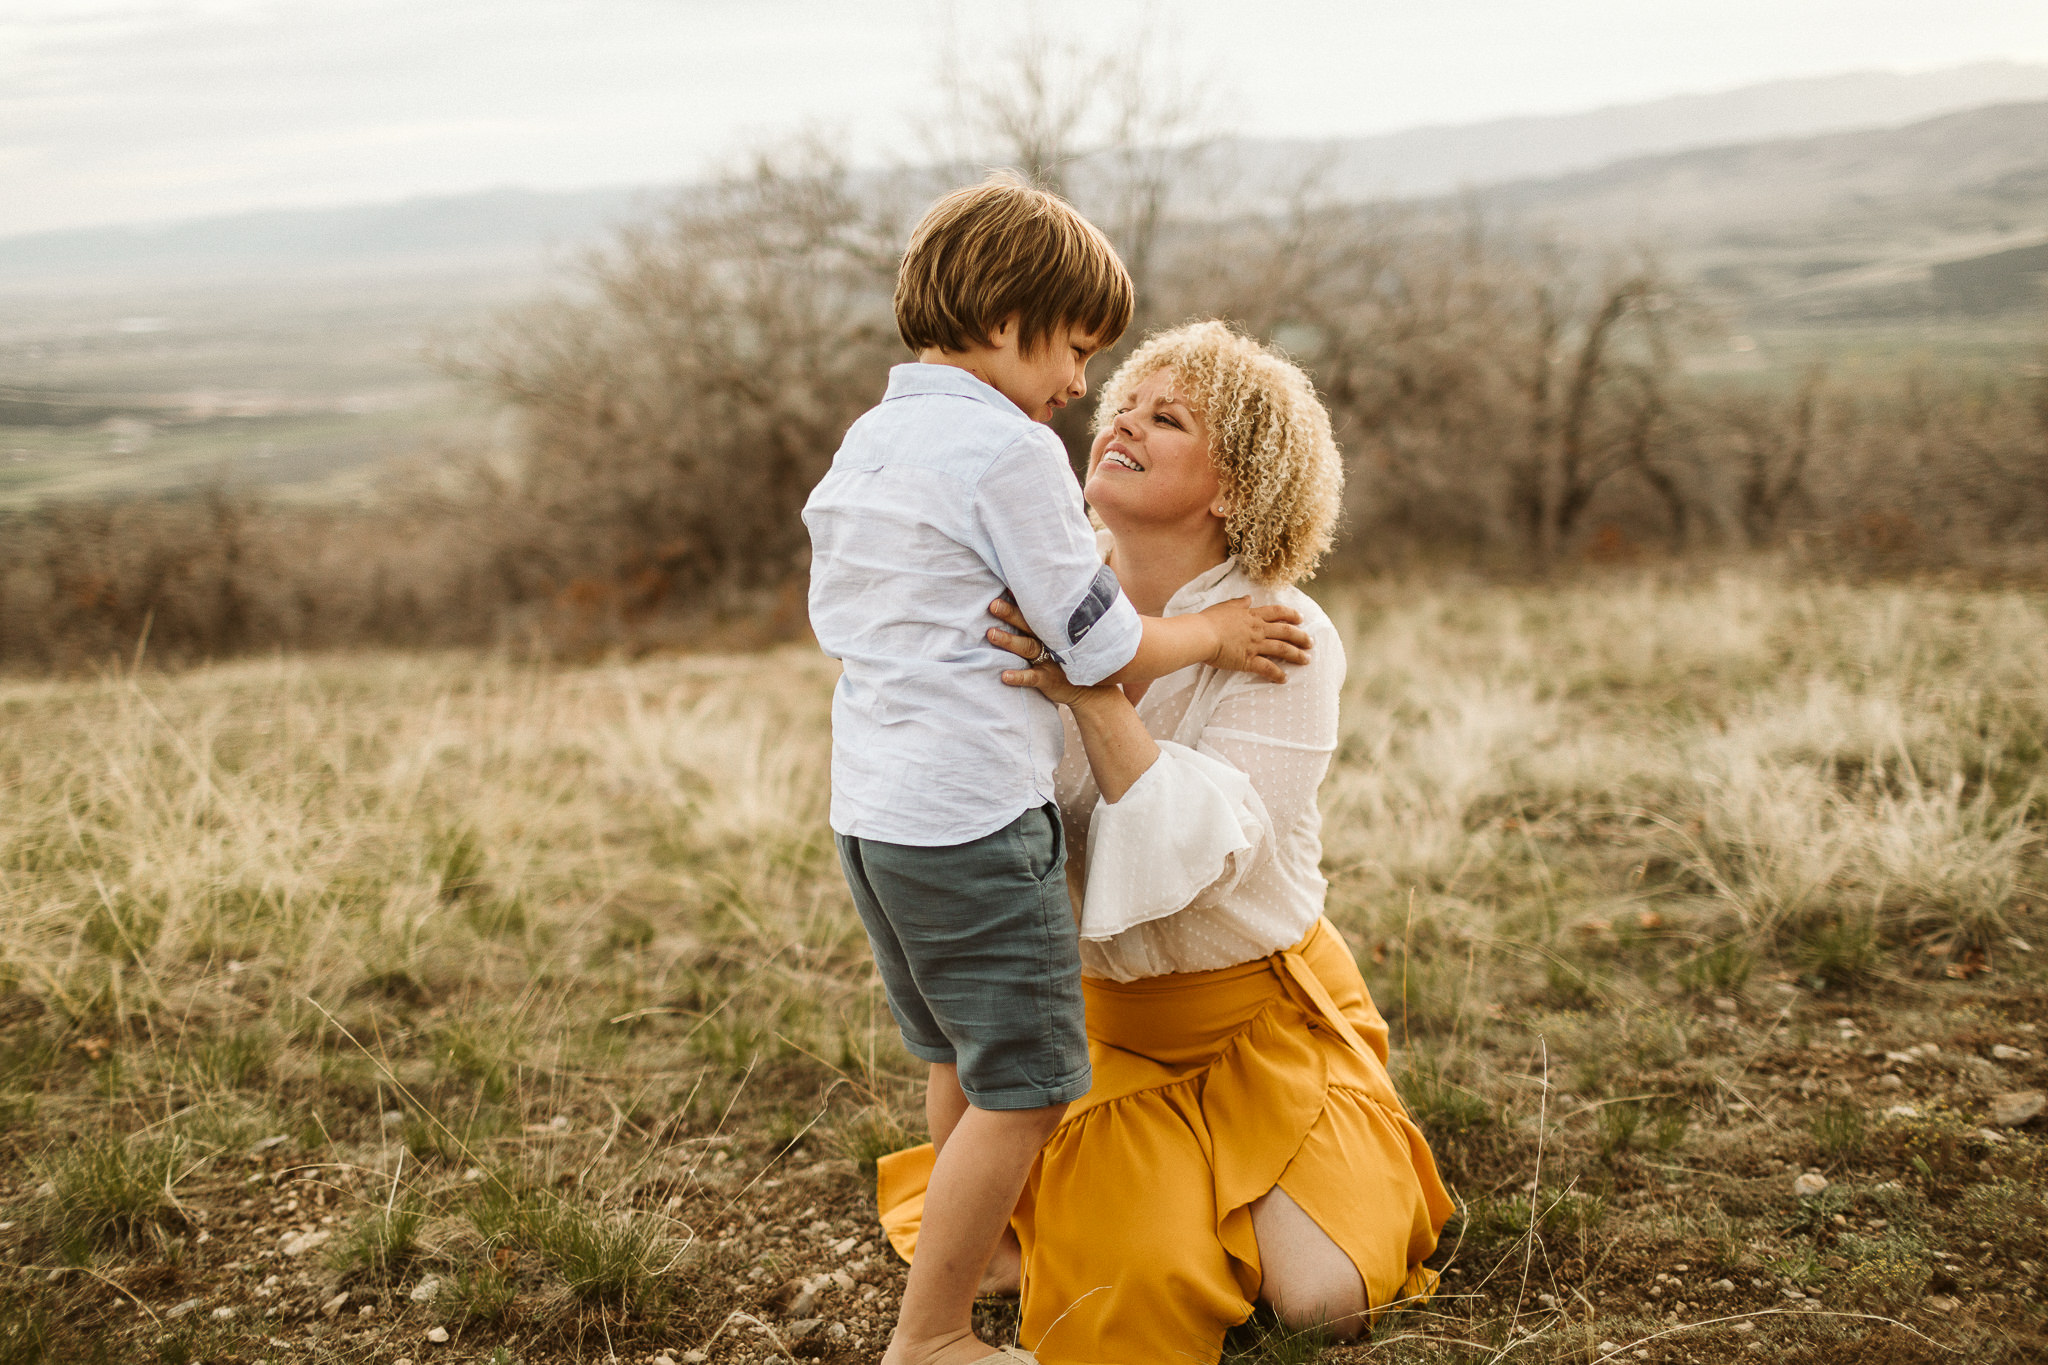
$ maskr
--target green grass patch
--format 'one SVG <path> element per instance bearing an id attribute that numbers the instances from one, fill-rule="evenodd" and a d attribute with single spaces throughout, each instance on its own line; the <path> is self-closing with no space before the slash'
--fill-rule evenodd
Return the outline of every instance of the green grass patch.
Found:
<path id="1" fill-rule="evenodd" d="M 48 1188 L 37 1207 L 37 1229 L 64 1254 L 77 1259 L 93 1249 L 112 1246 L 135 1250 L 185 1222 L 174 1191 L 188 1170 L 190 1155 L 184 1140 L 177 1137 L 108 1135 L 83 1138 L 64 1151 L 31 1163 L 34 1173 Z"/>

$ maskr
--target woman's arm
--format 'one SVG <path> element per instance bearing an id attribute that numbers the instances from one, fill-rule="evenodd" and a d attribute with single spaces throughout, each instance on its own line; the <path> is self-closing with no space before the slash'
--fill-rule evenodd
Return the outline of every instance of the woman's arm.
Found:
<path id="1" fill-rule="evenodd" d="M 1104 800 L 1115 804 L 1156 761 L 1161 753 L 1120 686 L 1106 684 L 1083 688 L 1070 682 L 1058 664 L 1040 659 L 1027 668 L 1006 671 L 1002 676 L 1007 685 L 1036 688 L 1050 701 L 1068 706 L 1074 716 L 1092 772 Z M 1040 651 L 1036 639 L 994 628 L 988 633 L 991 642 L 1028 660 Z"/>
<path id="2" fill-rule="evenodd" d="M 1160 750 L 1138 716 L 1136 708 L 1119 686 L 1107 686 L 1087 689 L 1069 704 L 1078 727 L 1088 761 L 1103 799 L 1114 805 L 1159 758 Z"/>

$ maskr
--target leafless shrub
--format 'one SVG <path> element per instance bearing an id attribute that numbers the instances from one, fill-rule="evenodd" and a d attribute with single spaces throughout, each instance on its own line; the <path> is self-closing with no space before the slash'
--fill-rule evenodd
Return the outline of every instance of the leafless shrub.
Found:
<path id="1" fill-rule="evenodd" d="M 198 498 L 63 505 L 0 520 L 0 666 L 64 669 L 139 658 L 182 661 L 283 647 L 320 647 L 371 642 L 405 644 L 480 642 L 497 631 L 501 591 L 489 580 L 471 515 L 393 505 L 368 512 L 275 508 L 247 495 L 216 490 Z"/>
<path id="2" fill-rule="evenodd" d="M 690 598 L 778 587 L 801 573 L 808 546 L 797 513 L 851 419 L 878 397 L 887 366 L 902 355 L 889 303 L 904 224 L 872 195 L 858 193 L 843 162 L 814 146 L 785 161 L 762 157 L 749 170 L 681 200 L 655 223 L 628 228 L 589 261 L 586 293 L 556 298 L 512 315 L 462 369 L 524 418 L 524 465 L 503 491 L 494 560 L 512 602 L 564 600 L 634 618 Z"/>

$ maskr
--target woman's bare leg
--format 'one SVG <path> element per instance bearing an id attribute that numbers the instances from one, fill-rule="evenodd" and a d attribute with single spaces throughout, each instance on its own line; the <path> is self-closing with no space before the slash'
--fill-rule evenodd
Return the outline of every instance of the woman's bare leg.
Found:
<path id="1" fill-rule="evenodd" d="M 984 1272 L 977 1293 L 984 1296 L 1015 1296 L 1020 1292 L 1022 1264 L 1021 1244 L 1013 1227 L 1006 1227 Z"/>
<path id="2" fill-rule="evenodd" d="M 1352 1261 L 1295 1201 L 1277 1186 L 1251 1204 L 1250 1210 L 1263 1271 L 1260 1298 L 1290 1330 L 1321 1328 L 1341 1340 L 1352 1340 L 1366 1328 L 1367 1299 L 1364 1283 Z"/>

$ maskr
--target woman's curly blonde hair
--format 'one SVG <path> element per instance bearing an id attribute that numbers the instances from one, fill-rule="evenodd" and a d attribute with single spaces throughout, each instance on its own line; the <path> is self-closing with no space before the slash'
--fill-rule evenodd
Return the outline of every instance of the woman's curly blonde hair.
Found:
<path id="1" fill-rule="evenodd" d="M 1210 432 L 1210 453 L 1229 512 L 1224 526 L 1229 550 L 1256 583 L 1269 587 L 1308 579 L 1331 544 L 1341 504 L 1343 469 L 1327 414 L 1306 374 L 1287 359 L 1214 319 L 1155 333 L 1125 360 L 1104 386 L 1094 422 L 1098 432 L 1114 419 L 1139 384 L 1162 369 L 1174 374 L 1175 396 L 1200 413 Z"/>

